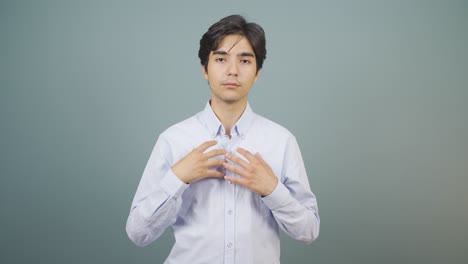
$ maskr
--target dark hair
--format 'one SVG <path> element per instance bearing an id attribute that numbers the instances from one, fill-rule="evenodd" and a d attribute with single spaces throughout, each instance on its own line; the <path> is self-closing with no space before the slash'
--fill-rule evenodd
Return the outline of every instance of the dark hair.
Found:
<path id="1" fill-rule="evenodd" d="M 200 46 L 198 55 L 202 64 L 205 68 L 207 70 L 209 56 L 210 52 L 216 50 L 225 36 L 230 35 L 240 35 L 245 36 L 253 48 L 256 58 L 257 73 L 262 68 L 263 62 L 266 58 L 266 46 L 265 33 L 261 26 L 255 23 L 248 23 L 241 15 L 230 15 L 213 24 L 203 36 L 200 41 Z"/>

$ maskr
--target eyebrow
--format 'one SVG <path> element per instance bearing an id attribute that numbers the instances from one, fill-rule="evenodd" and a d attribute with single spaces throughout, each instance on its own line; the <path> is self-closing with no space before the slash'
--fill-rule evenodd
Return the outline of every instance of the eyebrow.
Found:
<path id="1" fill-rule="evenodd" d="M 255 57 L 254 54 L 253 54 L 249 52 L 242 52 L 236 55 L 239 57 Z M 217 51 L 213 51 L 213 55 L 231 55 L 228 52 L 220 50 L 215 50 Z"/>

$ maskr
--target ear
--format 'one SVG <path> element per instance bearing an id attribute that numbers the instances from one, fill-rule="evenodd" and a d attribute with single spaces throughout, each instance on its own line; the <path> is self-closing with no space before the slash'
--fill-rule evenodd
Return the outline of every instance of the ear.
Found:
<path id="1" fill-rule="evenodd" d="M 261 69 L 259 69 L 256 74 L 254 81 L 255 83 L 257 81 L 260 75 L 261 71 Z"/>
<path id="2" fill-rule="evenodd" d="M 205 79 L 208 80 L 208 74 L 206 70 L 205 65 L 201 65 L 203 74 Z"/>

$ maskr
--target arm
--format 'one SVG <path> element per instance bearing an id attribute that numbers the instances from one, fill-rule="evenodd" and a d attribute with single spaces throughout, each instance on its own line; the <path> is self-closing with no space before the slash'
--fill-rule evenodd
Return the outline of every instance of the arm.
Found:
<path id="1" fill-rule="evenodd" d="M 168 143 L 164 140 L 160 138 L 156 144 L 145 169 L 134 199 L 132 205 L 126 228 L 129 237 L 137 246 L 146 246 L 160 236 L 164 231 L 168 227 L 175 223 L 177 216 L 182 204 L 182 195 L 189 183 L 208 177 L 222 177 L 224 174 L 212 168 L 223 164 L 223 159 L 210 159 L 224 154 L 225 150 L 218 149 L 205 152 L 209 147 L 216 145 L 217 141 L 208 141 L 196 148 L 179 161 L 171 168 L 171 162 L 167 160 L 167 156 L 172 156 L 171 149 Z"/>
<path id="2" fill-rule="evenodd" d="M 316 197 L 311 191 L 306 171 L 300 150 L 295 138 L 291 136 L 288 140 L 288 142 L 284 157 L 284 164 L 281 178 L 282 180 L 271 194 L 263 199 L 265 203 L 271 210 L 280 227 L 289 235 L 294 239 L 302 241 L 306 243 L 310 243 L 318 237 L 319 233 L 320 221 Z"/>
<path id="3" fill-rule="evenodd" d="M 301 154 L 295 138 L 292 135 L 288 140 L 286 149 L 284 155 L 282 175 L 279 182 L 268 164 L 264 161 L 258 153 L 254 155 L 247 151 L 239 148 L 238 152 L 244 156 L 249 162 L 247 162 L 233 155 L 227 155 L 228 158 L 240 166 L 233 166 L 225 163 L 226 169 L 230 170 L 242 176 L 241 178 L 231 177 L 224 177 L 234 183 L 242 185 L 261 195 L 264 202 L 270 209 L 280 227 L 290 236 L 295 239 L 308 243 L 312 242 L 318 237 L 320 222 L 318 211 L 317 202 L 315 196 L 311 191 Z"/>
<path id="4" fill-rule="evenodd" d="M 164 230 L 175 222 L 177 213 L 181 206 L 182 202 L 181 195 L 188 186 L 176 177 L 170 168 L 170 161 L 166 158 L 171 155 L 171 150 L 168 143 L 164 139 L 159 138 L 154 148 L 147 164 L 145 168 L 134 198 L 126 226 L 126 230 L 129 237 L 137 246 L 146 246 L 159 237 L 164 231 Z"/>

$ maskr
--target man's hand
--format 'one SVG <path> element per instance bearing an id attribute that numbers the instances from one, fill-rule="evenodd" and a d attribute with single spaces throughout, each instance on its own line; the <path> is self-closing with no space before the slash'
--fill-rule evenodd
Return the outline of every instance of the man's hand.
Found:
<path id="1" fill-rule="evenodd" d="M 226 154 L 226 158 L 240 166 L 231 165 L 226 162 L 223 165 L 226 169 L 235 173 L 241 176 L 240 178 L 229 176 L 225 176 L 225 179 L 233 183 L 241 185 L 264 197 L 272 193 L 278 184 L 278 180 L 271 168 L 262 158 L 259 153 L 253 154 L 246 150 L 238 147 L 237 151 L 249 161 L 247 162 L 232 154 Z"/>
<path id="2" fill-rule="evenodd" d="M 210 159 L 217 156 L 223 155 L 227 152 L 223 149 L 217 149 L 204 153 L 208 148 L 217 144 L 217 141 L 214 140 L 205 142 L 198 147 L 193 150 L 186 156 L 176 163 L 172 168 L 172 170 L 176 176 L 180 178 L 184 182 L 188 184 L 208 177 L 223 177 L 225 174 L 212 168 L 220 166 L 224 163 L 224 159 Z"/>

